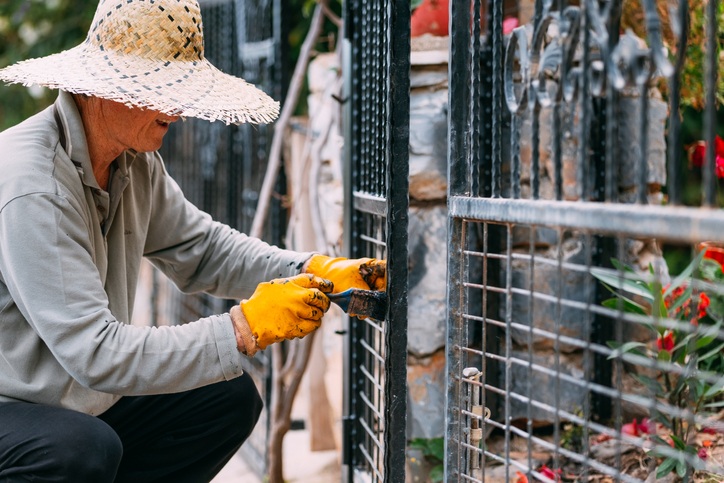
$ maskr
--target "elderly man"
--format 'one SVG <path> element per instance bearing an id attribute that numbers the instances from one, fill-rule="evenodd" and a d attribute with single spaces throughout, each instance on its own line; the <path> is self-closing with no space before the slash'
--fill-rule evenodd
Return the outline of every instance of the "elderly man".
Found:
<path id="1" fill-rule="evenodd" d="M 186 200 L 156 151 L 170 125 L 184 115 L 231 123 L 271 121 L 278 113 L 278 104 L 241 79 L 221 73 L 204 58 L 200 10 L 195 0 L 101 0 L 86 40 L 73 49 L 43 58 L 28 60 L 0 70 L 0 80 L 59 88 L 56 104 L 0 135 L 0 481 L 70 481 L 74 482 L 209 481 L 249 436 L 263 405 L 252 381 L 241 369 L 241 360 L 275 342 L 305 336 L 317 328 L 330 303 L 325 293 L 353 288 L 385 288 L 384 262 L 370 259 L 351 260 L 283 250 L 246 236 L 210 218 Z M 186 292 L 202 291 L 243 301 L 229 312 L 170 327 L 144 328 L 129 325 L 140 266 L 145 256 Z"/>

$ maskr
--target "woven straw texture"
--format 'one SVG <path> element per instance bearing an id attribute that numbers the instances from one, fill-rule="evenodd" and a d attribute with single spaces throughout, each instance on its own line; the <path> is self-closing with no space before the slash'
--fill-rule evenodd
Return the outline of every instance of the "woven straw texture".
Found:
<path id="1" fill-rule="evenodd" d="M 0 70 L 0 79 L 10 83 L 33 84 L 114 100 L 128 105 L 156 110 L 167 114 L 221 121 L 230 124 L 272 122 L 279 114 L 279 104 L 262 91 L 240 78 L 223 73 L 204 58 L 201 12 L 197 0 L 101 0 L 87 37 L 83 43 L 71 49 L 45 57 L 23 61 Z"/>

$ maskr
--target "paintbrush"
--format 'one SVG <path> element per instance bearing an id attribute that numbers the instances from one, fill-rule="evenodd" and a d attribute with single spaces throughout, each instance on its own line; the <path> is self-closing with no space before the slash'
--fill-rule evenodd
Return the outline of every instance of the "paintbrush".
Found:
<path id="1" fill-rule="evenodd" d="M 384 320 L 387 312 L 387 294 L 383 291 L 375 291 L 352 288 L 342 292 L 331 294 L 326 294 L 330 300 L 338 305 L 350 316 L 360 316 L 369 317 L 379 320 Z"/>

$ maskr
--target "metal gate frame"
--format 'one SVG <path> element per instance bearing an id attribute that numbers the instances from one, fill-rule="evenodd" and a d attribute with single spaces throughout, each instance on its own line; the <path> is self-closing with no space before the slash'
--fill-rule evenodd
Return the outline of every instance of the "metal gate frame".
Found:
<path id="1" fill-rule="evenodd" d="M 407 332 L 407 248 L 409 161 L 410 9 L 409 2 L 398 0 L 379 2 L 351 0 L 344 2 L 344 7 L 345 143 L 345 246 L 350 257 L 373 257 L 387 260 L 389 309 L 385 321 L 349 319 L 348 336 L 345 340 L 345 368 L 343 450 L 343 481 L 403 482 L 405 478 L 406 423 L 407 392 L 406 388 Z"/>
<path id="2" fill-rule="evenodd" d="M 504 465 L 508 482 L 516 470 L 522 473 L 519 481 L 550 481 L 552 476 L 538 472 L 531 462 L 531 446 L 536 443 L 554 452 L 556 460 L 565 456 L 583 465 L 586 472 L 596 470 L 622 481 L 641 482 L 623 473 L 620 467 L 601 465 L 589 458 L 587 441 L 578 453 L 560 446 L 560 429 L 555 429 L 555 444 L 546 446 L 543 440 L 535 437 L 529 415 L 527 428 L 511 425 L 511 405 L 515 402 L 550 411 L 559 423 L 567 419 L 580 426 L 584 435 L 601 434 L 621 442 L 621 399 L 642 402 L 624 391 L 607 366 L 615 355 L 604 343 L 615 335 L 598 321 L 600 299 L 590 300 L 577 307 L 589 316 L 588 340 L 566 340 L 557 329 L 550 335 L 556 349 L 556 363 L 547 369 L 511 355 L 511 333 L 526 330 L 513 311 L 513 297 L 522 294 L 544 298 L 530 287 L 514 287 L 511 279 L 512 263 L 523 260 L 533 266 L 538 255 L 513 253 L 513 232 L 523 226 L 533 235 L 537 229 L 551 229 L 561 239 L 565 231 L 576 230 L 587 245 L 585 263 L 571 268 L 560 259 L 550 261 L 560 271 L 574 268 L 590 274 L 592 267 L 605 266 L 611 254 L 619 256 L 627 239 L 655 239 L 689 246 L 703 240 L 724 241 L 724 211 L 715 208 L 716 184 L 713 174 L 715 123 L 716 49 L 710 48 L 707 55 L 707 104 L 704 116 L 707 151 L 701 207 L 681 206 L 683 153 L 678 112 L 682 49 L 671 65 L 662 53 L 661 33 L 654 1 L 644 1 L 650 49 L 622 51 L 619 36 L 607 32 L 618 32 L 618 2 L 582 1 L 576 9 L 563 0 L 535 1 L 533 40 L 551 24 L 557 26 L 562 47 L 559 64 L 547 65 L 560 74 L 557 95 L 549 98 L 553 112 L 555 199 L 542 200 L 539 192 L 538 133 L 542 96 L 538 97 L 532 82 L 546 60 L 542 45 L 531 47 L 524 28 L 515 29 L 506 43 L 503 33 L 503 0 L 451 1 L 451 42 L 449 72 L 448 322 L 445 481 L 485 481 L 486 460 Z M 628 205 L 618 198 L 617 183 L 616 109 L 620 86 L 615 86 L 613 74 L 634 73 L 634 87 L 641 90 L 641 152 L 647 154 L 648 91 L 653 72 L 640 69 L 650 64 L 670 78 L 671 113 L 668 137 L 668 206 L 647 205 L 647 157 L 642 155 L 635 174 L 636 201 Z M 582 141 L 577 164 L 579 201 L 563 200 L 560 113 L 571 91 L 563 92 L 564 86 L 585 93 L 571 101 L 580 104 L 581 130 L 572 134 Z M 551 407 L 533 399 L 530 389 L 537 374 L 547 374 L 557 383 L 575 383 L 590 396 L 580 416 L 561 411 L 558 398 Z M 533 116 L 531 190 L 527 197 L 521 196 L 520 121 L 524 113 Z M 579 343 L 588 358 L 584 382 L 573 381 L 559 370 L 560 343 Z M 528 367 L 528 392 L 521 394 L 512 390 L 511 371 L 514 366 Z M 488 430 L 498 430 L 506 435 L 503 455 L 490 452 L 483 443 Z M 526 465 L 511 459 L 510 445 L 514 435 L 528 440 Z M 569 83 L 575 47 L 583 45 L 583 71 Z M 483 264 L 483 280 L 471 280 L 468 264 Z M 709 31 L 716 32 L 716 0 L 709 2 Z M 604 417 L 619 418 L 615 431 L 598 423 L 599 410 Z M 482 293 L 480 315 L 472 311 L 471 293 Z M 606 71 L 593 73 L 592 52 L 599 54 Z M 664 447 L 661 451 L 696 465 L 695 459 Z M 559 307 L 570 302 L 559 294 L 548 298 Z M 677 16 L 686 20 L 686 8 L 681 1 Z M 619 313 L 616 328 L 618 338 L 624 316 Z M 686 414 L 692 424 L 700 421 L 696 415 Z M 710 47 L 717 41 L 713 32 L 708 37 Z M 651 409 L 669 410 L 653 401 Z"/>

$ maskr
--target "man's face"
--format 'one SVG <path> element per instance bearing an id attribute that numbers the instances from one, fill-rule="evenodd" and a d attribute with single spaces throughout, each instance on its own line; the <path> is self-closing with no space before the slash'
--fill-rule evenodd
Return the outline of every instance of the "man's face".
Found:
<path id="1" fill-rule="evenodd" d="M 101 109 L 103 120 L 108 128 L 108 132 L 112 142 L 120 144 L 125 149 L 132 149 L 138 152 L 147 152 L 154 151 L 160 148 L 164 136 L 168 130 L 169 124 L 176 121 L 180 118 L 148 109 L 132 107 L 113 101 L 101 99 Z"/>

